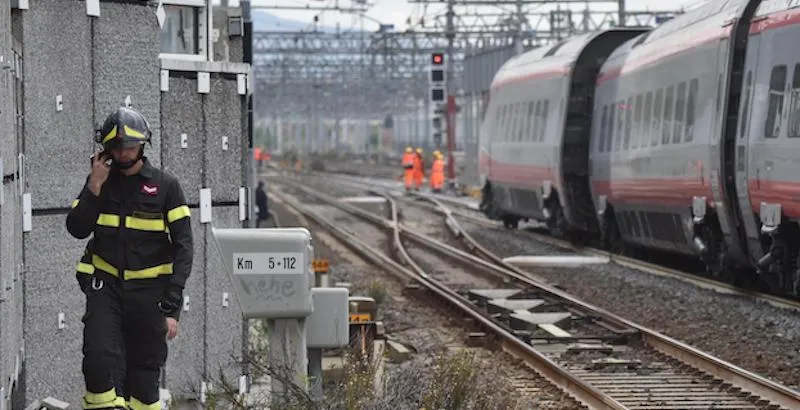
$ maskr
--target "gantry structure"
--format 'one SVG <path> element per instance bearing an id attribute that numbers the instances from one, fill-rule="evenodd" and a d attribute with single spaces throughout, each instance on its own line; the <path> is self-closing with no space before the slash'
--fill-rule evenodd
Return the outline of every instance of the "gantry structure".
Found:
<path id="1" fill-rule="evenodd" d="M 654 26 L 683 10 L 641 11 L 627 9 L 624 0 L 564 0 L 552 1 L 528 0 L 407 0 L 423 9 L 422 15 L 408 18 L 406 30 L 397 31 L 390 25 L 381 24 L 377 31 L 362 30 L 365 21 L 376 21 L 368 16 L 371 5 L 365 0 L 350 0 L 347 5 L 319 6 L 320 2 L 309 2 L 309 6 L 298 9 L 352 13 L 357 23 L 353 27 L 320 29 L 311 21 L 308 29 L 292 31 L 256 31 L 253 38 L 254 68 L 256 80 L 256 117 L 306 117 L 310 119 L 364 119 L 383 120 L 386 116 L 415 110 L 428 99 L 428 66 L 432 52 L 447 52 L 448 70 L 448 85 L 452 95 L 464 95 L 464 58 L 491 49 L 513 47 L 517 53 L 586 31 L 615 26 Z M 254 9 L 270 10 L 287 7 L 261 7 L 254 5 Z"/>

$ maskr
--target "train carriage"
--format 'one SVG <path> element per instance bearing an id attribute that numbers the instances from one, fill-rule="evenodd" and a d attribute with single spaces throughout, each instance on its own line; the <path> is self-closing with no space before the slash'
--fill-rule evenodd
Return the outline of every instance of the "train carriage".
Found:
<path id="1" fill-rule="evenodd" d="M 747 30 L 757 1 L 729 0 L 707 3 L 623 45 L 604 64 L 597 82 L 595 112 L 601 119 L 593 130 L 591 182 L 594 200 L 603 234 L 610 241 L 688 254 L 701 254 L 711 275 L 721 277 L 734 271 L 731 267 L 747 265 L 737 228 L 740 218 L 739 209 L 735 204 L 736 192 L 732 182 L 731 156 L 735 131 L 729 113 L 738 113 L 739 93 L 741 82 L 740 70 L 747 42 L 740 41 Z"/>
<path id="2" fill-rule="evenodd" d="M 743 69 L 742 102 L 738 115 L 735 157 L 737 197 L 743 219 L 742 228 L 747 252 L 774 291 L 800 296 L 800 230 L 797 225 L 800 220 L 800 114 L 800 51 L 796 46 L 800 33 L 800 0 L 768 0 L 759 5 L 749 31 L 747 51 Z"/>
<path id="3" fill-rule="evenodd" d="M 588 177 L 589 149 L 588 144 L 592 117 L 591 113 L 595 78 L 600 65 L 617 46 L 646 30 L 642 29 L 611 29 L 577 36 L 548 47 L 535 49 L 510 60 L 501 67 L 492 82 L 489 103 L 482 127 L 480 172 L 484 183 L 481 209 L 490 217 L 503 220 L 507 227 L 515 227 L 520 219 L 533 219 L 547 222 L 556 233 L 579 232 L 597 232 L 597 227 L 591 200 Z"/>

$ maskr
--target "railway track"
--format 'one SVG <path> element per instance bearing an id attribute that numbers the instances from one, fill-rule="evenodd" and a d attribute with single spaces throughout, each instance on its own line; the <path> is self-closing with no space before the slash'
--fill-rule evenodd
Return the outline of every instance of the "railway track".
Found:
<path id="1" fill-rule="evenodd" d="M 719 293 L 747 297 L 758 300 L 778 308 L 800 311 L 800 301 L 746 289 L 710 278 L 679 270 L 670 268 L 635 258 L 616 254 L 612 254 L 605 250 L 589 247 L 579 247 L 567 241 L 544 234 L 526 230 L 516 231 L 538 242 L 556 246 L 560 248 L 592 256 L 600 256 L 609 257 L 611 263 L 659 276 L 669 277 L 690 283 L 700 288 L 712 290 Z M 413 192 L 406 196 L 395 188 L 386 184 L 348 175 L 331 174 L 316 174 L 322 177 L 327 178 L 333 177 L 353 187 L 360 186 L 367 186 L 391 195 L 394 199 L 413 206 L 424 207 L 432 211 L 437 212 L 448 218 L 458 218 L 473 224 L 493 228 L 502 227 L 502 223 L 490 220 L 458 199 Z M 450 207 L 444 205 L 446 202 Z"/>
<path id="2" fill-rule="evenodd" d="M 375 263 L 385 267 L 399 278 L 424 288 L 479 323 L 486 333 L 492 334 L 502 348 L 520 358 L 542 375 L 590 408 L 617 409 L 791 409 L 800 408 L 800 395 L 794 391 L 672 339 L 578 300 L 560 290 L 532 280 L 524 271 L 507 264 L 477 243 L 463 230 L 448 208 L 437 203 L 450 228 L 476 256 L 409 229 L 398 222 L 395 201 L 384 193 L 391 212 L 386 218 L 344 203 L 294 182 L 289 184 L 309 195 L 369 222 L 389 232 L 395 253 L 403 266 L 381 252 L 369 252 L 370 246 L 298 204 L 292 204 L 342 239 Z M 413 243 L 452 261 L 457 261 L 472 271 L 479 271 L 499 281 L 497 287 L 456 291 L 435 278 L 410 255 L 404 243 Z"/>

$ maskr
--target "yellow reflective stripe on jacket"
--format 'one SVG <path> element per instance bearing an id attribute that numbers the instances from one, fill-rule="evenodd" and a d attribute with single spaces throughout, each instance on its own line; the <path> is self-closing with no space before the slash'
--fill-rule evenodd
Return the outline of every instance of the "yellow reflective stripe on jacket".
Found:
<path id="1" fill-rule="evenodd" d="M 118 269 L 97 255 L 92 255 L 92 265 L 97 269 L 99 269 L 114 276 L 118 276 Z"/>
<path id="2" fill-rule="evenodd" d="M 125 227 L 138 230 L 151 231 L 165 231 L 165 224 L 163 219 L 145 219 L 136 217 L 126 216 L 125 221 Z"/>
<path id="3" fill-rule="evenodd" d="M 161 404 L 159 400 L 151 404 L 145 404 L 136 398 L 135 397 L 131 397 L 129 405 L 129 409 L 134 410 L 161 410 Z"/>
<path id="4" fill-rule="evenodd" d="M 81 273 L 89 274 L 93 274 L 95 269 L 95 268 L 92 264 L 81 262 L 79 262 L 76 267 L 76 270 Z"/>
<path id="5" fill-rule="evenodd" d="M 190 217 L 190 210 L 188 206 L 184 205 L 172 209 L 168 211 L 167 216 L 168 223 L 172 223 L 176 221 L 185 217 Z"/>
<path id="6" fill-rule="evenodd" d="M 76 200 L 73 200 L 71 204 L 71 208 L 76 208 L 80 201 L 79 199 L 74 199 Z"/>
<path id="7" fill-rule="evenodd" d="M 119 227 L 120 223 L 120 219 L 118 215 L 100 213 L 95 224 L 99 225 L 111 227 Z"/>
<path id="8" fill-rule="evenodd" d="M 140 270 L 125 270 L 125 280 L 132 279 L 144 279 L 155 278 L 161 275 L 173 274 L 173 263 L 167 263 Z"/>
<path id="9" fill-rule="evenodd" d="M 166 264 L 157 265 L 152 267 L 139 270 L 124 270 L 124 280 L 137 279 L 149 279 L 156 278 L 162 275 L 173 274 L 173 263 L 164 263 Z M 119 276 L 119 272 L 118 269 L 97 255 L 92 255 L 92 263 L 96 269 L 99 269 L 114 276 Z"/>

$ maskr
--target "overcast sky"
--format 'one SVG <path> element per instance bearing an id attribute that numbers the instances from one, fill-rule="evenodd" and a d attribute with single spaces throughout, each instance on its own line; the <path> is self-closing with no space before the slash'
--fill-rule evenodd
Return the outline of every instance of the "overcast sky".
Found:
<path id="1" fill-rule="evenodd" d="M 376 21 L 389 24 L 394 24 L 396 31 L 403 31 L 407 26 L 406 22 L 409 16 L 414 23 L 423 15 L 436 15 L 438 11 L 445 10 L 445 5 L 429 5 L 427 13 L 423 4 L 413 4 L 406 0 L 367 0 L 372 5 L 366 13 L 367 19 L 363 21 L 366 29 L 373 30 L 378 27 Z M 351 14 L 332 11 L 302 11 L 267 9 L 270 13 L 280 17 L 305 22 L 312 22 L 315 14 L 320 14 L 320 23 L 329 26 L 334 26 L 339 23 L 343 29 L 358 27 L 358 20 Z M 628 0 L 626 4 L 628 10 L 632 11 L 645 10 L 667 10 L 678 9 L 682 6 L 692 6 L 702 2 L 702 0 Z M 251 0 L 254 6 L 290 6 L 294 7 L 317 6 L 333 6 L 337 4 L 341 7 L 349 7 L 355 4 L 355 0 Z M 591 7 L 598 10 L 616 10 L 616 5 L 597 3 Z M 553 10 L 556 6 L 527 6 L 529 10 L 544 11 Z M 489 12 L 496 12 L 503 9 L 496 6 L 487 6 L 479 10 Z M 586 6 L 578 4 L 570 6 L 575 10 L 581 10 Z M 501 6 L 510 12 L 515 6 Z M 460 7 L 456 11 L 465 9 Z M 237 3 L 233 0 L 230 3 Z"/>

